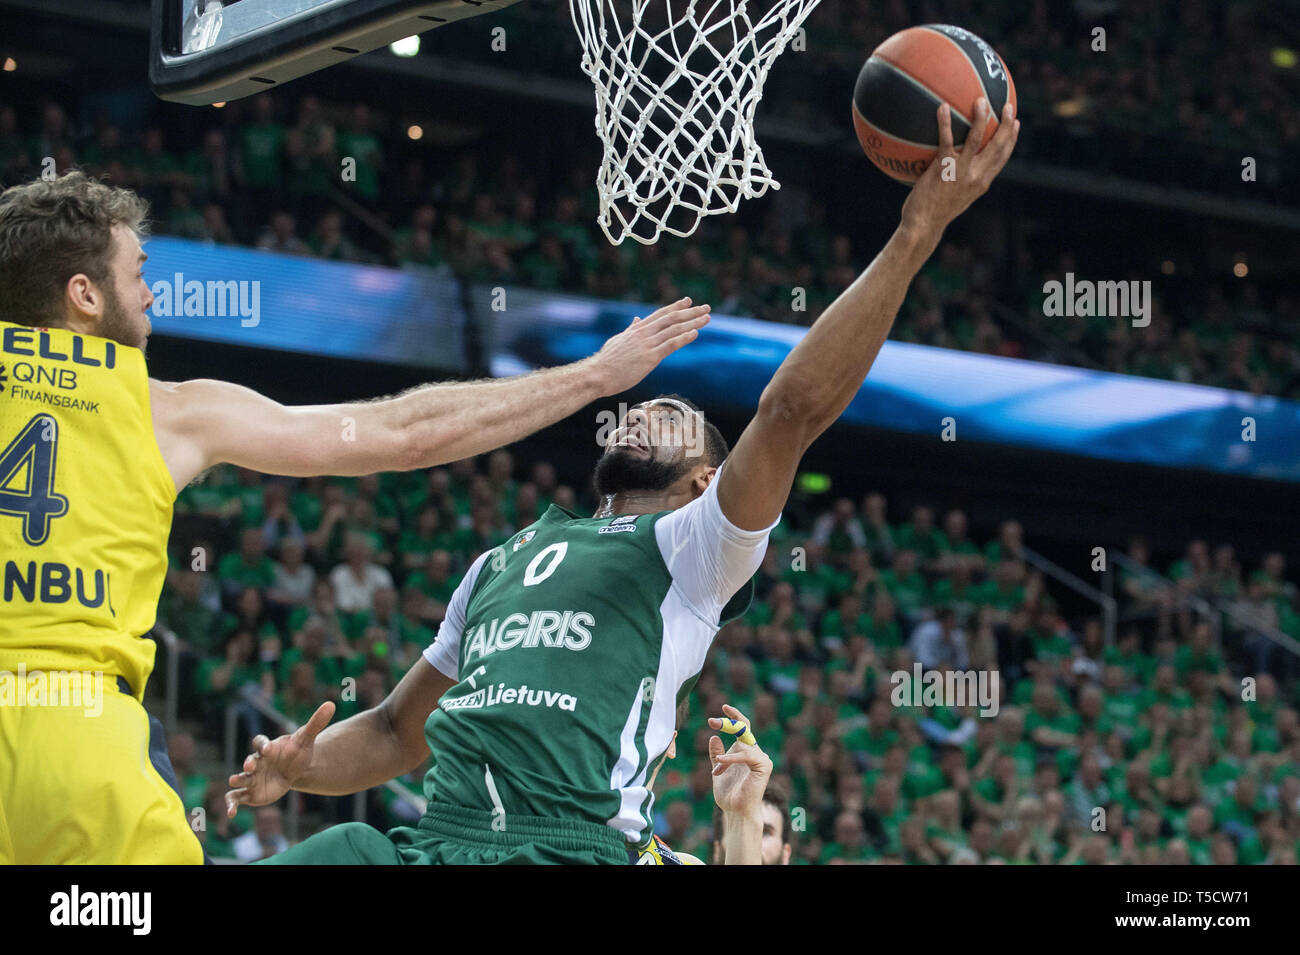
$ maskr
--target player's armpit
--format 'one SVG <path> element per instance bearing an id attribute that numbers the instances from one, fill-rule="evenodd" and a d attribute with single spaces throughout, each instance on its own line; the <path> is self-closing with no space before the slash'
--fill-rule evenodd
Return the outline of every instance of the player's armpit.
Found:
<path id="1" fill-rule="evenodd" d="M 751 579 L 762 562 L 773 521 L 756 530 L 739 529 L 724 513 L 717 491 L 734 464 L 729 456 L 701 495 L 688 504 L 665 515 L 654 525 L 660 551 L 673 578 L 674 588 L 694 612 L 707 622 L 716 624 L 727 604 Z"/>

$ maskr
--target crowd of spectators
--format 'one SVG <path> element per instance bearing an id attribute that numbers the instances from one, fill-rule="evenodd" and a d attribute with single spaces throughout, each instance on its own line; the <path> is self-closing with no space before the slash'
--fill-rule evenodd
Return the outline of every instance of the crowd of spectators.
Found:
<path id="1" fill-rule="evenodd" d="M 869 252 L 849 222 L 835 221 L 825 202 L 813 200 L 799 226 L 788 227 L 773 213 L 760 231 L 723 219 L 707 220 L 693 241 L 611 246 L 599 232 L 587 165 L 573 165 L 573 175 L 544 189 L 524 158 L 511 152 L 484 163 L 473 150 L 457 151 L 435 175 L 419 160 L 393 169 L 400 144 L 378 132 L 368 106 L 331 109 L 309 94 L 296 101 L 294 117 L 281 117 L 279 101 L 269 94 L 231 105 L 192 152 L 166 142 L 163 126 L 149 126 L 136 140 L 106 122 L 87 137 L 79 136 L 61 105 L 47 103 L 34 135 L 19 134 L 15 109 L 0 104 L 0 168 L 10 183 L 36 173 L 39 156 L 52 155 L 59 170 L 79 165 L 111 182 L 133 187 L 152 202 L 158 233 L 337 260 L 449 269 L 463 281 L 586 294 L 624 301 L 663 302 L 685 295 L 712 304 L 715 312 L 809 325 L 856 276 Z M 1300 317 L 1300 305 L 1291 291 L 1265 292 L 1252 280 L 1229 279 L 1231 287 L 1191 275 L 1155 288 L 1149 325 L 1139 328 L 1116 316 L 1053 318 L 1044 315 L 1045 282 L 1099 276 L 1098 267 L 1067 248 L 1046 262 L 1023 242 L 1006 263 L 991 262 L 960 241 L 946 241 L 913 285 L 893 336 L 898 340 L 1288 396 L 1300 395 L 1300 349 L 1290 331 Z M 395 224 L 381 233 L 362 226 L 338 204 L 349 200 Z M 353 173 L 343 179 L 341 158 L 355 159 Z M 1178 298 L 1167 306 L 1160 290 L 1168 286 Z"/>
<path id="2" fill-rule="evenodd" d="M 990 541 L 973 540 L 963 511 L 919 506 L 902 516 L 874 492 L 860 502 L 838 499 L 805 528 L 781 521 L 757 578 L 757 599 L 746 615 L 721 630 L 699 679 L 673 761 L 659 774 L 657 810 L 660 833 L 676 848 L 708 858 L 712 805 L 705 719 L 727 701 L 749 716 L 791 799 L 798 862 L 1295 862 L 1300 835 L 1300 730 L 1295 661 L 1262 635 L 1270 626 L 1300 638 L 1300 603 L 1281 554 L 1269 554 L 1247 572 L 1230 546 L 1196 541 L 1159 576 L 1149 575 L 1150 549 L 1140 537 L 1126 544 L 1136 566 L 1116 582 L 1125 610 L 1118 641 L 1107 646 L 1100 621 L 1086 613 L 1066 616 L 1051 583 L 1025 559 L 1025 530 L 1008 518 Z M 551 503 L 589 513 L 590 496 L 560 482 L 548 462 L 521 469 L 505 450 L 428 471 L 287 482 L 224 466 L 181 493 L 159 622 L 182 638 L 183 711 L 210 741 L 221 740 L 227 707 L 235 707 L 240 747 L 256 732 L 274 732 L 254 698 L 302 723 L 327 698 L 338 703 L 338 720 L 380 701 L 433 638 L 454 588 L 473 559 L 535 521 Z M 173 752 L 188 808 L 208 806 L 210 854 L 252 859 L 284 846 L 280 810 L 242 811 L 233 822 L 219 812 L 225 781 L 194 769 L 194 739 L 173 736 Z M 895 705 L 893 673 L 912 673 L 914 661 L 928 670 L 998 673 L 997 695 L 966 707 Z M 369 818 L 381 826 L 412 822 L 411 808 L 386 791 Z M 1193 613 L 1189 597 L 1223 601 L 1240 613 L 1216 622 Z M 419 793 L 423 767 L 400 782 Z"/>
<path id="3" fill-rule="evenodd" d="M 928 345 L 1096 368 L 1118 373 L 1220 387 L 1252 393 L 1300 397 L 1300 349 L 1293 331 L 1300 318 L 1300 300 L 1285 289 L 1266 303 L 1258 285 L 1249 279 L 1235 280 L 1230 293 L 1217 283 L 1180 278 L 1178 282 L 1153 281 L 1147 325 L 1138 326 L 1130 319 L 1108 315 L 1085 317 L 1048 317 L 1044 315 L 1045 287 L 1052 281 L 1067 289 L 1073 279 L 1090 280 L 1104 274 L 1071 251 L 1062 251 L 1053 261 L 1040 264 L 1025 246 L 1017 250 L 1014 266 L 1002 271 L 961 242 L 945 241 L 911 286 L 891 339 Z M 1128 274 L 1123 281 L 1143 281 L 1139 274 Z M 1177 299 L 1167 305 L 1164 291 Z"/>
<path id="4" fill-rule="evenodd" d="M 841 117 L 827 113 L 822 104 L 844 102 L 868 53 L 893 33 L 921 23 L 951 23 L 971 29 L 995 46 L 1015 80 L 1022 114 L 1033 118 L 1035 136 L 1023 138 L 1021 154 L 1088 169 L 1186 183 L 1218 191 L 1239 183 L 1241 156 L 1269 157 L 1274 175 L 1283 176 L 1280 158 L 1300 145 L 1300 74 L 1294 57 L 1275 63 L 1279 22 L 1295 15 L 1294 5 L 1250 0 L 1225 4 L 1202 0 L 1137 0 L 1133 2 L 1057 2 L 1053 0 L 1004 0 L 996 4 L 962 0 L 837 0 L 820 4 L 807 18 L 802 48 L 790 50 L 768 79 L 762 112 L 804 129 L 837 133 Z M 581 56 L 568 6 L 520 3 L 493 18 L 518 43 L 531 71 L 569 77 Z M 430 47 L 442 54 L 500 65 L 501 58 L 488 44 L 467 42 L 448 31 L 430 36 Z M 664 28 L 663 9 L 682 15 L 681 8 L 649 4 L 644 18 L 650 33 Z M 1189 151 L 1198 155 L 1195 164 L 1181 161 Z M 1184 145 L 1170 151 L 1171 139 Z"/>

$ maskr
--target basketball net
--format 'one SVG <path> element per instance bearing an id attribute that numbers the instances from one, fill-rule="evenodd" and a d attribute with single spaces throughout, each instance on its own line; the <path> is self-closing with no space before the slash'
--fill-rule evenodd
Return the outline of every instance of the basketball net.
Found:
<path id="1" fill-rule="evenodd" d="M 594 81 L 596 96 L 596 131 L 603 145 L 603 158 L 597 178 L 600 227 L 615 246 L 630 237 L 643 244 L 654 244 L 663 232 L 687 238 L 705 216 L 736 212 L 741 199 L 756 198 L 779 186 L 767 166 L 753 130 L 754 115 L 770 67 L 820 0 L 630 0 L 570 0 L 571 12 L 583 50 L 582 69 Z"/>

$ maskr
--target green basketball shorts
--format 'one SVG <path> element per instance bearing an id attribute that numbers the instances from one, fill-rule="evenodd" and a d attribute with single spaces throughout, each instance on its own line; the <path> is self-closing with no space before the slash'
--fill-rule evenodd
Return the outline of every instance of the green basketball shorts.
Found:
<path id="1" fill-rule="evenodd" d="M 627 844 L 622 835 L 608 826 L 581 821 L 513 815 L 497 818 L 493 813 L 432 802 L 416 827 L 396 827 L 385 834 L 364 823 L 347 823 L 332 827 L 263 862 L 281 865 L 384 865 L 629 864 Z"/>

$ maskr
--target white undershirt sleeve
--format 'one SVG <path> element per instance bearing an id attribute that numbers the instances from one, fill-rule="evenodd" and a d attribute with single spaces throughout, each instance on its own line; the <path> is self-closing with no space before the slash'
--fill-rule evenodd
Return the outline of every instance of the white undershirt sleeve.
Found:
<path id="1" fill-rule="evenodd" d="M 656 534 L 659 547 L 676 586 L 693 611 L 715 625 L 724 606 L 754 574 L 762 563 L 771 530 L 779 521 L 764 529 L 754 531 L 744 530 L 731 523 L 722 512 L 717 492 L 725 461 L 707 489 L 699 498 L 660 519 L 656 525 Z"/>
<path id="2" fill-rule="evenodd" d="M 492 552 L 488 550 L 475 560 L 454 592 L 447 606 L 446 613 L 435 640 L 423 652 L 424 659 L 449 678 L 458 682 L 460 644 L 465 624 L 468 601 L 482 567 Z"/>

